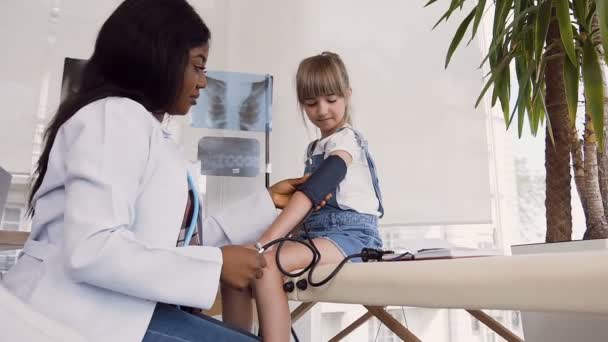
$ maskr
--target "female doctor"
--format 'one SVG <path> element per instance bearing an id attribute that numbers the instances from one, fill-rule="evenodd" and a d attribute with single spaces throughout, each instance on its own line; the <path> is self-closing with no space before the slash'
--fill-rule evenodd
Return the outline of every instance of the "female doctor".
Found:
<path id="1" fill-rule="evenodd" d="M 31 235 L 17 264 L 6 274 L 4 284 L 9 290 L 40 312 L 71 327 L 91 341 L 236 341 L 256 340 L 255 336 L 230 329 L 211 319 L 189 314 L 165 303 L 198 308 L 209 308 L 215 300 L 219 282 L 238 289 L 246 288 L 253 278 L 263 276 L 264 258 L 255 251 L 238 245 L 254 242 L 276 217 L 275 208 L 284 206 L 302 179 L 284 181 L 241 200 L 217 216 L 207 218 L 202 223 L 202 246 L 177 247 L 180 230 L 190 220 L 197 220 L 193 210 L 195 192 L 189 192 L 187 164 L 160 122 L 165 114 L 184 115 L 196 101 L 200 90 L 206 86 L 205 66 L 209 57 L 210 31 L 186 0 L 126 0 L 111 14 L 99 32 L 93 53 L 85 69 L 79 92 L 62 103 L 46 131 L 44 149 L 40 157 L 30 199 L 30 208 L 33 218 Z"/>

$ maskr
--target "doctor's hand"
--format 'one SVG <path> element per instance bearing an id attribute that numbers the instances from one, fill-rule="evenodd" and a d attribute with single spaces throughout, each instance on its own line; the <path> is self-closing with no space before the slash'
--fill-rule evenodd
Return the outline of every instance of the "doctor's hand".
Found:
<path id="1" fill-rule="evenodd" d="M 260 279 L 263 275 L 263 268 L 267 266 L 264 256 L 255 250 L 241 246 L 230 245 L 221 248 L 223 258 L 223 262 L 220 279 L 223 283 L 239 290 L 247 288 L 253 279 Z"/>
<path id="2" fill-rule="evenodd" d="M 271 186 L 268 190 L 270 194 L 274 204 L 276 208 L 280 209 L 284 209 L 288 203 L 292 196 L 296 191 L 298 186 L 304 183 L 309 177 L 309 174 L 299 178 L 287 179 L 281 181 Z M 319 205 L 314 208 L 317 210 L 324 206 L 325 206 L 326 202 L 333 196 L 330 192 L 325 198 Z"/>

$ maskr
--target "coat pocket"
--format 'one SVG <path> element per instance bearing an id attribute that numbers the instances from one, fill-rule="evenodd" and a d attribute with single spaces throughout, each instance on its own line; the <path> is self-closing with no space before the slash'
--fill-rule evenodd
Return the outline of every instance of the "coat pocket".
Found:
<path id="1" fill-rule="evenodd" d="M 6 275 L 4 281 L 6 285 L 12 292 L 23 300 L 29 301 L 33 293 L 37 287 L 45 273 L 48 266 L 45 261 L 58 249 L 47 243 L 34 240 L 28 240 L 25 244 L 23 249 L 17 262 Z"/>

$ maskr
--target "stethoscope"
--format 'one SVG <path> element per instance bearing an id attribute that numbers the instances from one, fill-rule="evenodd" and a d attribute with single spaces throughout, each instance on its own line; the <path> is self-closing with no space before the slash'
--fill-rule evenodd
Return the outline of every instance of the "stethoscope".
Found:
<path id="1" fill-rule="evenodd" d="M 285 292 L 293 292 L 296 287 L 303 291 L 307 289 L 309 285 L 313 287 L 319 287 L 324 285 L 337 275 L 337 274 L 348 261 L 357 257 L 361 258 L 363 262 L 367 262 L 371 260 L 382 261 L 383 255 L 394 252 L 368 248 L 363 248 L 361 252 L 346 256 L 334 269 L 328 276 L 318 282 L 313 280 L 313 274 L 321 258 L 321 254 L 310 235 L 308 229 L 303 224 L 313 212 L 312 208 L 300 223 L 306 236 L 306 240 L 293 238 L 291 232 L 284 237 L 272 241 L 264 245 L 258 242 L 255 247 L 259 254 L 264 254 L 268 249 L 277 244 L 276 248 L 275 259 L 277 267 L 282 274 L 290 278 L 296 278 L 308 272 L 307 278 L 298 280 L 295 284 L 291 279 L 284 283 L 283 288 Z M 307 266 L 298 272 L 290 273 L 283 268 L 280 261 L 280 252 L 283 246 L 286 241 L 290 241 L 304 245 L 311 251 L 313 258 Z M 187 173 L 187 179 L 189 190 L 193 192 L 193 211 L 192 218 L 186 232 L 184 240 L 184 246 L 188 246 L 197 227 L 200 208 L 200 203 L 195 182 L 190 173 Z M 292 327 L 291 332 L 296 341 L 299 340 Z M 202 243 L 202 228 L 200 238 Z"/>
<path id="2" fill-rule="evenodd" d="M 306 290 L 308 286 L 317 287 L 323 286 L 333 278 L 349 260 L 360 257 L 365 262 L 369 260 L 370 253 L 364 249 L 359 253 L 352 254 L 345 257 L 334 269 L 327 277 L 319 281 L 313 281 L 313 274 L 321 258 L 321 254 L 310 235 L 306 225 L 301 225 L 313 212 L 312 208 L 300 223 L 305 235 L 305 240 L 293 238 L 291 232 L 286 236 L 272 241 L 263 246 L 259 243 L 256 244 L 256 248 L 261 255 L 275 244 L 276 246 L 275 260 L 278 270 L 285 276 L 291 278 L 296 278 L 308 272 L 307 278 L 301 279 L 295 284 L 290 280 L 284 283 L 283 288 L 285 292 L 292 292 L 296 287 L 301 290 Z M 308 265 L 299 271 L 291 274 L 282 267 L 280 259 L 280 253 L 285 241 L 289 241 L 301 244 L 308 248 L 313 256 Z"/>
<path id="3" fill-rule="evenodd" d="M 193 211 L 192 218 L 188 227 L 186 231 L 184 242 L 184 246 L 188 246 L 190 243 L 195 231 L 197 226 L 200 207 L 200 205 L 197 188 L 193 178 L 188 171 L 187 176 L 187 181 L 189 190 L 193 192 Z M 202 236 L 200 236 L 200 240 L 202 243 Z"/>
<path id="4" fill-rule="evenodd" d="M 200 208 L 200 203 L 197 190 L 196 185 L 192 177 L 188 171 L 187 174 L 187 178 L 188 190 L 192 192 L 192 201 L 193 211 L 191 219 L 186 231 L 184 238 L 184 246 L 189 246 L 192 238 L 197 227 Z M 199 236 L 200 240 L 202 244 L 202 232 Z M 181 306 L 177 304 L 177 308 L 181 310 Z"/>

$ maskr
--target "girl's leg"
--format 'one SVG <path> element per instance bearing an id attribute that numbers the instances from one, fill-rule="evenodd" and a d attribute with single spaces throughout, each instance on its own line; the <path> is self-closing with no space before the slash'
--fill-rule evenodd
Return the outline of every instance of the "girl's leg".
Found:
<path id="1" fill-rule="evenodd" d="M 257 306 L 261 335 L 264 342 L 289 341 L 291 321 L 287 298 L 283 288 L 283 276 L 277 268 L 275 256 L 276 248 L 274 248 L 266 254 L 267 266 L 264 270 L 264 275 L 260 280 L 255 280 L 253 288 Z M 298 243 L 288 242 L 280 250 L 280 261 L 283 269 L 290 272 L 306 267 L 312 259 L 312 254 L 308 248 Z M 332 242 L 322 238 L 313 240 L 321 255 L 319 265 L 340 262 L 344 257 L 340 251 Z"/>
<path id="2" fill-rule="evenodd" d="M 245 331 L 251 331 L 253 318 L 252 294 L 251 289 L 241 291 L 221 284 L 222 316 L 223 322 Z"/>
<path id="3" fill-rule="evenodd" d="M 173 306 L 166 304 L 158 303 L 154 312 L 147 330 L 143 338 L 143 342 L 206 342 L 241 341 L 245 342 L 260 341 L 257 337 L 251 334 L 233 329 L 226 326 L 221 322 L 206 316 L 196 316 L 180 310 Z"/>

